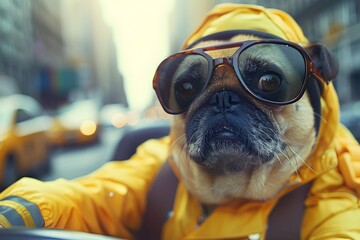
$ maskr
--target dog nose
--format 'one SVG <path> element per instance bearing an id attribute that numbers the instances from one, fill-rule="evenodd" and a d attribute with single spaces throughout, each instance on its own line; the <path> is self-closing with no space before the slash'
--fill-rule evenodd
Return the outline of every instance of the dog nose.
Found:
<path id="1" fill-rule="evenodd" d="M 214 94 L 213 95 L 210 100 L 210 104 L 218 111 L 220 111 L 229 110 L 231 107 L 236 105 L 240 103 L 240 98 L 238 94 L 232 91 L 228 91 L 224 90 L 226 91 L 219 91 Z"/>

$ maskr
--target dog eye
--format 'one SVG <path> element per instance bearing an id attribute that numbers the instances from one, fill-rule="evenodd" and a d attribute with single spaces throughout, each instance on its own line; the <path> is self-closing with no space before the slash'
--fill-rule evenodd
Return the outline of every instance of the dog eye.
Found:
<path id="1" fill-rule="evenodd" d="M 177 95 L 183 98 L 191 98 L 194 94 L 195 90 L 193 84 L 189 82 L 182 82 L 184 83 L 177 84 L 176 89 Z"/>
<path id="2" fill-rule="evenodd" d="M 259 90 L 270 92 L 277 90 L 281 85 L 281 77 L 276 74 L 272 73 L 268 73 L 268 74 L 263 75 L 259 78 L 257 86 Z"/>
<path id="3" fill-rule="evenodd" d="M 175 97 L 177 104 L 182 107 L 187 107 L 193 100 L 197 95 L 201 87 L 198 82 L 194 81 L 194 79 L 190 78 L 181 78 L 183 79 L 177 81 L 174 85 Z"/>

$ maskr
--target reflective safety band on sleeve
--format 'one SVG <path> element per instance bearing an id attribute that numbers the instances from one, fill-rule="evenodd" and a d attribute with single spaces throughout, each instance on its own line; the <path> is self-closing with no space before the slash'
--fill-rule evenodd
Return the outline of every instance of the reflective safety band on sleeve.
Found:
<path id="1" fill-rule="evenodd" d="M 12 226 L 35 227 L 44 227 L 44 221 L 40 211 L 37 205 L 22 198 L 15 196 L 11 196 L 1 200 L 0 215 L 4 216 L 9 222 Z"/>
<path id="2" fill-rule="evenodd" d="M 11 226 L 25 226 L 25 224 L 20 214 L 15 211 L 16 210 L 11 207 L 5 206 L 0 206 L 0 214 L 2 218 L 5 217 L 5 218 Z M 9 226 L 3 226 L 6 227 L 11 227 Z"/>

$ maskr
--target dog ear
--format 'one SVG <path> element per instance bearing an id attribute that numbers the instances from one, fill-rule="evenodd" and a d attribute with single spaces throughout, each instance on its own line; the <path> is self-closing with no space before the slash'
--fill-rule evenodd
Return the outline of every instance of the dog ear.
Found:
<path id="1" fill-rule="evenodd" d="M 319 43 L 313 43 L 306 47 L 306 49 L 312 59 L 313 63 L 313 67 L 315 71 L 315 73 L 321 77 L 327 84 L 337 76 L 339 70 L 339 66 L 337 61 L 330 52 L 327 48 Z"/>

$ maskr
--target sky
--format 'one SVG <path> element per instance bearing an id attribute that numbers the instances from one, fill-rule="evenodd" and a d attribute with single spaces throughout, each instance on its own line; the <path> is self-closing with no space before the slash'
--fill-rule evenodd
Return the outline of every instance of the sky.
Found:
<path id="1" fill-rule="evenodd" d="M 152 79 L 158 65 L 165 57 L 169 55 L 169 28 L 168 23 L 170 12 L 174 6 L 174 0 L 135 0 L 127 1 L 119 0 L 115 1 L 103 0 L 99 2 L 103 5 L 104 13 L 106 20 L 114 30 L 115 42 L 117 50 L 119 69 L 124 78 L 124 85 L 130 108 L 137 110 L 143 110 L 151 101 L 155 95 L 152 86 Z"/>

